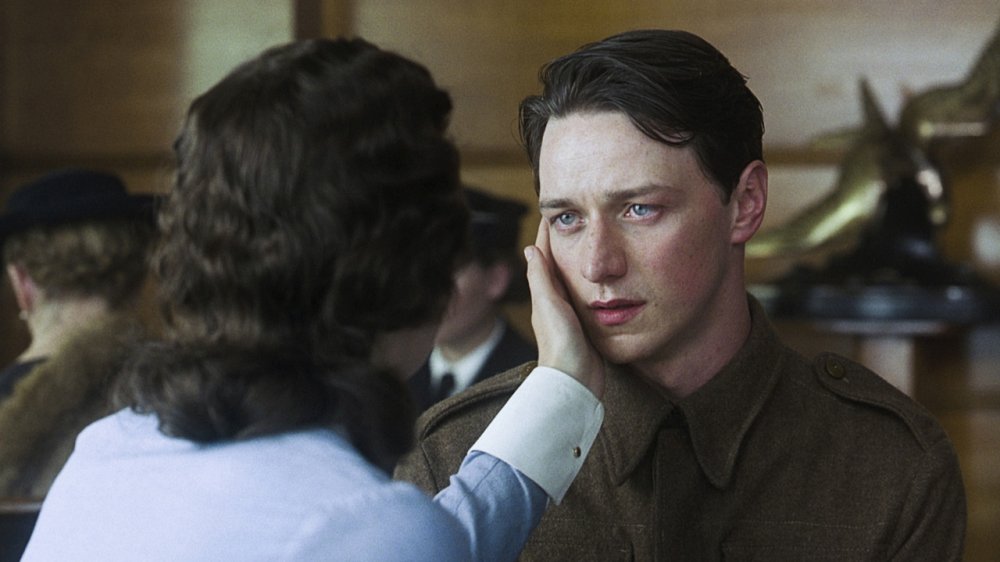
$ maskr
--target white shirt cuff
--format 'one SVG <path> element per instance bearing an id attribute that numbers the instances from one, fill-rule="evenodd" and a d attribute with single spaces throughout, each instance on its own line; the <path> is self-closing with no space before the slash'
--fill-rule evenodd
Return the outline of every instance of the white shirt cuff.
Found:
<path id="1" fill-rule="evenodd" d="M 489 454 L 509 464 L 539 485 L 555 503 L 559 504 L 579 471 L 591 448 L 603 421 L 604 413 L 603 405 L 585 386 L 567 374 L 552 368 L 539 366 L 533 370 L 470 449 Z"/>

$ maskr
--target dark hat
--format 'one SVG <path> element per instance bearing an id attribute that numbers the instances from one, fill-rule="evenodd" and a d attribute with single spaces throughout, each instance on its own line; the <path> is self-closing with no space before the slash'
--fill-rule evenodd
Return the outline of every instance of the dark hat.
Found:
<path id="1" fill-rule="evenodd" d="M 11 234 L 37 226 L 53 226 L 95 219 L 120 219 L 153 220 L 156 196 L 141 194 L 128 194 L 121 178 L 108 173 L 75 169 L 68 169 L 50 173 L 34 181 L 21 186 L 11 194 L 0 217 L 0 245 Z"/>
<path id="2" fill-rule="evenodd" d="M 472 240 L 475 253 L 513 253 L 518 250 L 521 220 L 528 210 L 527 206 L 515 200 L 497 196 L 467 185 L 464 190 L 467 203 L 471 213 L 471 226 Z"/>

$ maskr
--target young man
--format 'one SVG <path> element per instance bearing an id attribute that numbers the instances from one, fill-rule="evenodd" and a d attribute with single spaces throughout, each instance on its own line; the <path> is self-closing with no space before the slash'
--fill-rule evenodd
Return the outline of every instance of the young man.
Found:
<path id="1" fill-rule="evenodd" d="M 738 558 L 777 560 L 960 560 L 966 519 L 964 494 L 956 456 L 945 433 L 926 411 L 864 367 L 830 353 L 808 360 L 783 345 L 744 285 L 744 246 L 760 226 L 767 199 L 767 171 L 762 159 L 763 122 L 759 102 L 726 58 L 702 38 L 680 31 L 634 31 L 611 37 L 553 61 L 543 71 L 544 92 L 521 103 L 521 131 L 535 174 L 542 218 L 535 247 L 528 248 L 529 277 L 551 272 L 567 301 L 533 299 L 533 307 L 572 307 L 593 350 L 610 365 L 604 395 L 606 418 L 592 453 L 563 503 L 547 512 L 522 555 L 522 560 L 717 560 Z M 444 485 L 471 442 L 528 372 L 522 367 L 492 379 L 420 420 L 418 449 L 397 469 L 397 475 L 434 490 Z"/>
<path id="2" fill-rule="evenodd" d="M 462 191 L 471 212 L 470 228 L 471 236 L 469 255 L 455 273 L 455 288 L 435 340 L 435 346 L 428 360 L 407 382 L 421 411 L 444 399 L 492 376 L 537 358 L 536 347 L 514 330 L 503 315 L 502 306 L 527 295 L 519 244 L 520 223 L 528 208 L 518 201 L 493 195 L 482 190 L 466 186 Z"/>

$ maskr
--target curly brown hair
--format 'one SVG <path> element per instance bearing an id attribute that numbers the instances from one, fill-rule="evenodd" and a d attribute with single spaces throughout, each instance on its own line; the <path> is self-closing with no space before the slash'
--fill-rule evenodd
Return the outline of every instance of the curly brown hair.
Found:
<path id="1" fill-rule="evenodd" d="M 318 425 L 344 427 L 359 450 L 375 463 L 388 468 L 411 445 L 414 414 L 407 390 L 398 377 L 369 365 L 375 335 L 438 320 L 452 288 L 456 258 L 466 245 L 468 214 L 459 192 L 457 149 L 445 134 L 452 101 L 422 66 L 361 40 L 304 40 L 275 48 L 242 65 L 193 102 L 175 147 L 178 163 L 175 184 L 159 217 L 162 238 L 153 260 L 168 318 L 168 340 L 148 347 L 133 363 L 124 396 L 136 410 L 156 412 L 164 432 L 201 442 L 247 437 Z"/>

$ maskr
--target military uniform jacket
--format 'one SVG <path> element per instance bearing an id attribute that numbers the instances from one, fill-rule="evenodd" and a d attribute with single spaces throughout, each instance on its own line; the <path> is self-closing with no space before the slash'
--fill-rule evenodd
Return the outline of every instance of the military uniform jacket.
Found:
<path id="1" fill-rule="evenodd" d="M 872 372 L 842 357 L 825 353 L 810 361 L 780 343 L 759 306 L 751 300 L 753 326 L 747 342 L 727 366 L 694 394 L 673 403 L 638 377 L 621 372 L 610 373 L 604 399 L 606 419 L 590 455 L 561 505 L 550 507 L 521 555 L 524 561 L 705 560 L 960 560 L 966 523 L 965 497 L 956 454 L 944 431 L 928 412 Z M 467 450 L 531 368 L 530 363 L 493 378 L 431 408 L 418 421 L 418 445 L 400 465 L 395 475 L 433 492 L 445 487 Z"/>

